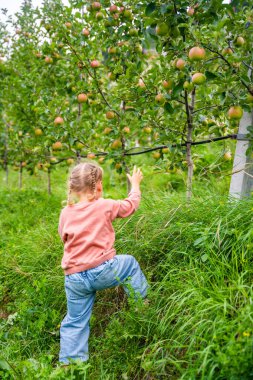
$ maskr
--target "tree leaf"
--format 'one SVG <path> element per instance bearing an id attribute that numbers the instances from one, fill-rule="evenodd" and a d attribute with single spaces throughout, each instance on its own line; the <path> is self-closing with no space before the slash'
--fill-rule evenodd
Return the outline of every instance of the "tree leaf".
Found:
<path id="1" fill-rule="evenodd" d="M 164 110 L 169 113 L 170 113 L 170 114 L 174 112 L 174 110 L 170 103 L 168 102 L 167 101 L 164 105 Z"/>
<path id="2" fill-rule="evenodd" d="M 146 8 L 145 13 L 146 16 L 150 16 L 155 10 L 156 8 L 156 4 L 152 2 L 151 3 L 150 2 Z"/>
<path id="3" fill-rule="evenodd" d="M 4 370 L 10 371 L 11 369 L 11 368 L 7 362 L 3 359 L 0 358 L 0 368 Z"/>

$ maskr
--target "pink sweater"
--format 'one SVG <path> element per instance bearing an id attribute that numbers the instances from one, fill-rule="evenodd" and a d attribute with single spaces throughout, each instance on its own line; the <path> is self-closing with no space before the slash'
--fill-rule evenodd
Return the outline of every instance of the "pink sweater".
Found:
<path id="1" fill-rule="evenodd" d="M 89 269 L 97 266 L 115 256 L 116 252 L 114 248 L 115 234 L 112 224 L 113 220 L 118 217 L 125 218 L 135 212 L 139 205 L 140 201 L 141 193 L 132 190 L 126 199 L 122 200 L 116 200 L 100 198 L 94 201 L 90 202 L 83 201 L 70 206 L 63 208 L 60 215 L 58 231 L 64 244 L 64 253 L 61 264 L 65 274 L 71 274 Z"/>

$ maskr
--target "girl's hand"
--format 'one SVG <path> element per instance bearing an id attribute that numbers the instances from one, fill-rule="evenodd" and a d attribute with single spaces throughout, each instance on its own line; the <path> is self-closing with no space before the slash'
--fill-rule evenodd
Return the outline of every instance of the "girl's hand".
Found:
<path id="1" fill-rule="evenodd" d="M 127 174 L 127 176 L 132 186 L 132 188 L 137 188 L 139 189 L 140 182 L 142 181 L 143 177 L 143 175 L 140 168 L 137 169 L 135 165 L 133 171 L 132 177 L 130 174 Z"/>

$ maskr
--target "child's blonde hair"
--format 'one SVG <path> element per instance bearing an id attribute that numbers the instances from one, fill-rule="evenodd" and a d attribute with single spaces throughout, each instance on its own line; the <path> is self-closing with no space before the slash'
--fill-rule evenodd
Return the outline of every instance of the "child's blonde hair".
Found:
<path id="1" fill-rule="evenodd" d="M 70 175 L 68 182 L 67 205 L 73 205 L 74 202 L 71 198 L 72 193 L 84 192 L 91 192 L 91 197 L 90 195 L 89 200 L 93 200 L 96 196 L 96 185 L 98 181 L 102 180 L 103 172 L 101 167 L 94 163 L 84 162 L 86 163 L 80 163 L 73 168 Z"/>

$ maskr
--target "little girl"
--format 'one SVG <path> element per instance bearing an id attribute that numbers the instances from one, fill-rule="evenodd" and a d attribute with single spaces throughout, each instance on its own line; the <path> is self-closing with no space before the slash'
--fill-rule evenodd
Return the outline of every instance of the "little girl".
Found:
<path id="1" fill-rule="evenodd" d="M 129 294 L 129 288 L 133 291 L 135 296 L 145 298 L 148 285 L 146 279 L 134 257 L 130 255 L 116 255 L 114 247 L 115 235 L 112 222 L 117 217 L 124 218 L 134 213 L 139 205 L 141 195 L 140 190 L 140 183 L 143 177 L 142 172 L 134 167 L 132 176 L 128 175 L 132 187 L 127 199 L 122 200 L 102 199 L 102 169 L 94 163 L 80 163 L 72 169 L 68 184 L 68 195 L 67 206 L 63 208 L 60 215 L 58 231 L 64 244 L 64 252 L 61 264 L 65 274 L 65 288 L 67 300 L 67 314 L 61 323 L 60 332 L 60 350 L 59 361 L 64 364 L 69 364 L 69 360 L 78 359 L 82 361 L 88 361 L 89 322 L 95 298 L 96 291 L 116 286 L 122 283 L 126 293 Z M 72 195 L 76 196 L 79 201 L 74 204 L 71 199 Z"/>

